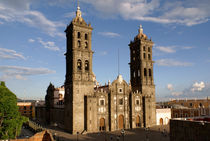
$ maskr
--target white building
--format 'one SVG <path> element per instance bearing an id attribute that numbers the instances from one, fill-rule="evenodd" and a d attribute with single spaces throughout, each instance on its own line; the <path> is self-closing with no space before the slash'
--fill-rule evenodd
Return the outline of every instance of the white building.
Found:
<path id="1" fill-rule="evenodd" d="M 156 124 L 159 125 L 167 125 L 168 124 L 170 119 L 171 119 L 171 109 L 169 108 L 164 108 L 160 109 L 156 109 Z"/>

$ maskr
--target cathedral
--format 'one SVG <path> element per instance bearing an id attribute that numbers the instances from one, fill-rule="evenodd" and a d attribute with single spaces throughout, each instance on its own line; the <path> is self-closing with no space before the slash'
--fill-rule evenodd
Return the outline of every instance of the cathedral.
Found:
<path id="1" fill-rule="evenodd" d="M 93 54 L 91 42 L 93 29 L 89 23 L 88 25 L 82 17 L 82 13 L 78 5 L 76 13 L 76 16 L 67 27 L 65 31 L 66 35 L 66 41 L 67 47 L 65 55 L 66 59 L 66 73 L 64 87 L 56 88 L 51 84 L 49 85 L 45 99 L 45 104 L 36 107 L 36 117 L 38 121 L 57 126 L 73 134 L 88 132 L 111 131 L 123 129 L 129 129 L 143 127 L 149 127 L 156 124 L 155 91 L 153 72 L 153 68 L 152 51 L 153 43 L 143 32 L 142 26 L 139 27 L 138 35 L 135 36 L 133 40 L 129 43 L 130 53 L 130 83 L 128 83 L 123 79 L 122 75 L 118 75 L 116 79 L 112 83 L 110 82 L 103 86 L 96 85 L 96 80 L 92 68 L 92 61 Z"/>

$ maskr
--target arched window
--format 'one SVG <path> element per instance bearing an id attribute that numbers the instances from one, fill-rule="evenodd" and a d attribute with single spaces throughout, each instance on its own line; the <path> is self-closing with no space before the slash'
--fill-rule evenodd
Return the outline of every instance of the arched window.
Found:
<path id="1" fill-rule="evenodd" d="M 152 55 L 148 54 L 148 60 L 151 60 L 151 56 Z"/>
<path id="2" fill-rule="evenodd" d="M 85 42 L 85 48 L 88 48 L 88 44 L 89 43 Z"/>
<path id="3" fill-rule="evenodd" d="M 79 38 L 81 38 L 81 33 L 79 31 L 77 34 L 78 39 Z"/>
<path id="4" fill-rule="evenodd" d="M 81 42 L 82 41 L 78 40 L 78 47 L 81 47 Z"/>
<path id="5" fill-rule="evenodd" d="M 144 76 L 147 76 L 147 71 L 145 67 L 144 70 Z"/>
<path id="6" fill-rule="evenodd" d="M 148 46 L 148 52 L 150 52 L 150 48 Z"/>
<path id="7" fill-rule="evenodd" d="M 85 40 L 88 40 L 88 34 L 85 34 Z"/>
<path id="8" fill-rule="evenodd" d="M 85 62 L 85 70 L 88 71 L 89 69 L 89 63 L 87 59 Z"/>
<path id="9" fill-rule="evenodd" d="M 146 53 L 143 54 L 144 60 L 146 57 Z"/>
<path id="10" fill-rule="evenodd" d="M 80 59 L 77 61 L 77 68 L 78 70 L 82 70 L 82 63 Z"/>
<path id="11" fill-rule="evenodd" d="M 152 76 L 152 73 L 150 68 L 149 71 L 149 76 Z"/>

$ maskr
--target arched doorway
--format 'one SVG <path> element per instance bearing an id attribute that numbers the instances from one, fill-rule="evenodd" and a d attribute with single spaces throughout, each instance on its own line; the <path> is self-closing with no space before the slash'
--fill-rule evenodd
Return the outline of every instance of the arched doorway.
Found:
<path id="1" fill-rule="evenodd" d="M 160 125 L 163 125 L 163 118 L 160 118 Z"/>
<path id="2" fill-rule="evenodd" d="M 139 114 L 136 118 L 136 127 L 140 127 L 140 117 Z"/>
<path id="3" fill-rule="evenodd" d="M 123 115 L 119 115 L 119 127 L 118 125 L 119 129 L 123 129 L 124 121 L 124 116 Z"/>
<path id="4" fill-rule="evenodd" d="M 49 133 L 45 132 L 45 134 L 43 136 L 42 141 L 52 141 L 51 137 Z"/>
<path id="5" fill-rule="evenodd" d="M 105 120 L 106 119 L 102 118 L 100 120 L 100 125 L 99 129 L 100 131 L 104 131 L 105 129 Z"/>

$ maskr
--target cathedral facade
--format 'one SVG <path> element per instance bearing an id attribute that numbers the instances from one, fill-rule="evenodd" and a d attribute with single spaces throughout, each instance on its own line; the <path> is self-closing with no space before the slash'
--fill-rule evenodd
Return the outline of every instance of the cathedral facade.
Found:
<path id="1" fill-rule="evenodd" d="M 65 31 L 66 35 L 67 50 L 65 55 L 66 57 L 66 73 L 64 86 L 65 90 L 64 99 L 54 97 L 56 88 L 51 84 L 48 88 L 44 107 L 42 106 L 36 107 L 37 119 L 52 125 L 55 124 L 60 127 L 73 134 L 87 132 L 110 131 L 133 128 L 144 127 L 149 127 L 156 124 L 155 101 L 155 88 L 153 76 L 153 70 L 152 51 L 153 43 L 143 32 L 142 26 L 140 26 L 138 35 L 129 43 L 130 51 L 130 83 L 128 84 L 121 75 L 118 75 L 116 79 L 111 83 L 110 81 L 107 85 L 101 86 L 95 85 L 96 81 L 92 68 L 92 59 L 93 53 L 91 43 L 93 29 L 90 24 L 87 24 L 83 18 L 79 6 L 76 12 L 76 16 L 68 26 Z M 55 103 L 55 99 L 59 99 L 59 101 Z"/>

